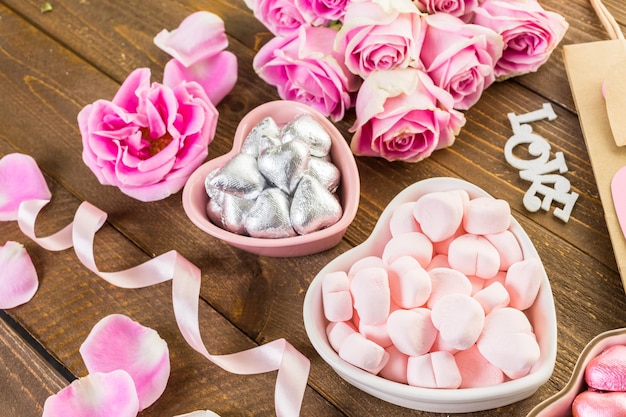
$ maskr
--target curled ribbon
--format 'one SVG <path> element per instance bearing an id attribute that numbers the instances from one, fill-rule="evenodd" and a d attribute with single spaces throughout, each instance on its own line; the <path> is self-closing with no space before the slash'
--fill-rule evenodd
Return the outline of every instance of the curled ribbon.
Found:
<path id="1" fill-rule="evenodd" d="M 141 264 L 122 271 L 114 272 L 104 272 L 99 270 L 96 265 L 93 252 L 95 235 L 105 222 L 108 214 L 87 202 L 83 202 L 76 211 L 73 222 L 54 234 L 46 237 L 37 237 L 35 233 L 35 222 L 41 210 L 48 204 L 50 200 L 29 200 L 21 203 L 18 212 L 18 224 L 22 232 L 45 249 L 52 251 L 60 251 L 72 247 L 82 264 L 97 275 L 113 285 L 123 288 L 141 288 L 172 280 L 173 306 L 176 321 L 183 336 L 190 346 L 209 360 L 223 369 L 232 373 L 247 375 L 278 371 L 275 389 L 275 405 L 277 416 L 295 416 L 299 414 L 308 378 L 310 361 L 283 338 L 237 353 L 222 355 L 211 355 L 204 344 L 200 333 L 198 317 L 198 301 L 200 292 L 201 270 L 174 250 L 164 253 Z"/>

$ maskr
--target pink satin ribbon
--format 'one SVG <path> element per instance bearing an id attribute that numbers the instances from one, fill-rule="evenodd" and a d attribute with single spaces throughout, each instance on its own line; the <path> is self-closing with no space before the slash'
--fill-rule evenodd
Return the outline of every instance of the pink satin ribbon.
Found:
<path id="1" fill-rule="evenodd" d="M 200 292 L 201 270 L 174 250 L 167 252 L 134 267 L 119 272 L 102 272 L 97 268 L 94 257 L 94 239 L 97 232 L 105 223 L 108 214 L 87 202 L 83 202 L 76 211 L 73 222 L 61 230 L 47 237 L 37 237 L 35 233 L 35 222 L 40 212 L 50 200 L 31 200 L 21 203 L 18 213 L 18 224 L 23 233 L 45 249 L 52 251 L 64 250 L 73 246 L 78 259 L 90 270 L 113 285 L 124 288 L 141 288 L 172 280 L 173 307 L 177 323 L 183 336 L 190 346 L 209 360 L 229 372 L 247 375 L 278 371 L 275 392 L 275 406 L 277 416 L 298 416 L 308 379 L 310 361 L 283 338 L 245 351 L 223 355 L 211 355 L 206 348 L 200 333 L 198 317 L 198 303 Z"/>

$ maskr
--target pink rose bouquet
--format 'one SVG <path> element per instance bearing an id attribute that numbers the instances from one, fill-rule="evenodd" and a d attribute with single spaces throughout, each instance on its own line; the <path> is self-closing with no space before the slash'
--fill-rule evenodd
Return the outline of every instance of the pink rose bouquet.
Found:
<path id="1" fill-rule="evenodd" d="M 150 84 L 150 71 L 146 67 L 133 71 L 123 83 L 112 101 L 99 100 L 83 108 L 77 116 L 83 144 L 83 160 L 102 184 L 118 186 L 123 193 L 142 201 L 153 201 L 162 199 L 182 189 L 189 176 L 203 161 L 208 153 L 208 146 L 215 134 L 218 113 L 201 86 L 195 82 L 184 82 L 172 87 L 157 83 Z"/>
<path id="2" fill-rule="evenodd" d="M 421 12 L 429 14 L 443 13 L 457 17 L 466 22 L 470 22 L 473 18 L 474 10 L 479 6 L 479 0 L 414 0 L 413 2 Z"/>
<path id="3" fill-rule="evenodd" d="M 351 146 L 354 154 L 382 157 L 389 160 L 419 161 L 438 149 L 451 145 L 464 122 L 462 112 L 472 107 L 493 82 L 537 70 L 549 57 L 564 35 L 568 25 L 560 15 L 544 10 L 536 0 L 245 0 L 255 15 L 276 36 L 260 49 L 254 61 L 254 67 L 260 77 L 277 88 L 280 97 L 309 104 L 335 121 L 344 117 L 346 111 L 354 106 L 356 115 Z M 357 101 L 350 99 L 358 89 Z"/>
<path id="4" fill-rule="evenodd" d="M 346 66 L 351 72 L 364 78 L 373 71 L 420 66 L 418 62 L 425 33 L 420 12 L 410 1 L 408 0 L 384 4 L 373 1 L 352 1 L 347 8 L 343 24 L 336 37 L 334 46 L 336 50 L 343 53 Z"/>
<path id="5" fill-rule="evenodd" d="M 254 58 L 253 66 L 258 75 L 266 82 L 277 87 L 279 94 L 283 99 L 298 101 L 307 104 L 336 121 L 343 119 L 346 109 L 353 107 L 353 97 L 360 84 L 360 79 L 349 71 L 343 63 L 343 55 L 333 49 L 333 42 L 337 31 L 324 27 L 303 26 L 291 36 L 274 38 L 262 47 Z"/>
<path id="6" fill-rule="evenodd" d="M 480 7 L 476 9 L 475 23 L 491 29 L 502 36 L 505 44 L 501 58 L 496 64 L 494 71 L 499 80 L 535 71 L 548 60 L 551 54 L 563 37 L 569 25 L 562 16 L 556 13 L 544 10 L 538 2 L 519 0 L 484 0 Z"/>
<path id="7" fill-rule="evenodd" d="M 451 95 L 433 83 L 430 77 L 420 70 L 411 68 L 388 71 L 376 71 L 364 80 L 356 101 L 356 111 L 360 116 L 351 130 L 355 133 L 351 143 L 351 148 L 355 154 L 366 156 L 380 156 L 390 161 L 399 160 L 410 162 L 417 162 L 431 155 L 433 151 L 452 145 L 466 119 L 462 113 L 453 109 L 453 99 Z"/>
<path id="8" fill-rule="evenodd" d="M 447 14 L 437 13 L 426 17 L 426 29 L 421 58 L 426 71 L 437 85 L 451 93 L 454 99 L 454 108 L 461 110 L 467 110 L 476 103 L 485 89 L 495 81 L 494 66 L 502 54 L 503 44 L 502 38 L 493 31 L 479 25 L 467 24 L 458 18 Z"/>

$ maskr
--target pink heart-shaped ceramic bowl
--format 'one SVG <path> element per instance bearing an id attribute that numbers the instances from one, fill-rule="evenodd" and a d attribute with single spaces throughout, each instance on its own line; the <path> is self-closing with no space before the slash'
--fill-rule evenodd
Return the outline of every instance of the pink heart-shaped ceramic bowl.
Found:
<path id="1" fill-rule="evenodd" d="M 577 395 L 586 389 L 585 376 L 585 370 L 590 361 L 610 346 L 621 344 L 626 346 L 626 328 L 621 328 L 602 333 L 591 340 L 582 351 L 573 370 L 572 376 L 563 389 L 553 396 L 544 401 L 531 410 L 527 417 L 563 417 L 572 416 L 572 404 Z M 610 415 L 607 409 L 607 415 Z"/>
<path id="2" fill-rule="evenodd" d="M 303 307 L 303 316 L 305 328 L 311 343 L 320 355 L 340 376 L 353 385 L 374 396 L 394 404 L 413 409 L 443 413 L 465 413 L 500 407 L 529 397 L 550 378 L 555 364 L 557 345 L 556 341 L 557 333 L 555 307 L 548 276 L 543 272 L 540 290 L 534 304 L 525 312 L 533 326 L 541 352 L 539 360 L 526 376 L 489 387 L 454 389 L 431 389 L 412 386 L 385 379 L 362 370 L 342 360 L 329 343 L 326 333 L 327 321 L 324 317 L 321 286 L 323 277 L 328 273 L 336 271 L 347 271 L 355 261 L 368 256 L 381 256 L 384 247 L 391 237 L 389 222 L 394 209 L 404 203 L 416 201 L 421 196 L 431 192 L 461 189 L 466 190 L 472 199 L 490 195 L 483 190 L 463 180 L 452 178 L 432 178 L 415 183 L 398 194 L 383 211 L 370 237 L 364 242 L 336 258 L 323 268 L 313 280 L 306 294 Z M 510 229 L 519 242 L 525 259 L 539 256 L 532 242 L 516 220 L 512 218 Z"/>
<path id="3" fill-rule="evenodd" d="M 191 175 L 184 188 L 182 197 L 184 210 L 193 223 L 207 233 L 233 246 L 256 254 L 277 257 L 290 257 L 307 255 L 327 250 L 339 243 L 356 214 L 359 205 L 360 189 L 359 175 L 354 157 L 346 141 L 334 125 L 320 113 L 308 106 L 297 102 L 280 100 L 263 104 L 250 111 L 241 121 L 236 131 L 232 149 L 229 153 L 211 160 L 202 165 Z M 272 117 L 280 127 L 300 114 L 309 114 L 321 124 L 330 135 L 332 141 L 331 156 L 333 162 L 341 173 L 341 181 L 337 194 L 342 205 L 343 213 L 339 221 L 330 227 L 311 233 L 288 238 L 272 239 L 255 238 L 236 234 L 223 229 L 212 223 L 207 216 L 206 207 L 209 198 L 205 190 L 205 179 L 208 173 L 223 165 L 240 152 L 241 147 L 249 131 L 266 117 Z"/>

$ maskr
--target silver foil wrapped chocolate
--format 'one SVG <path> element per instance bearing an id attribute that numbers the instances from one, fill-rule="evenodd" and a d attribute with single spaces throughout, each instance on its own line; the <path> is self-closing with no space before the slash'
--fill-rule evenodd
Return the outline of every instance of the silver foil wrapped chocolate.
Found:
<path id="1" fill-rule="evenodd" d="M 282 238 L 311 233 L 336 223 L 342 217 L 342 208 L 335 194 L 340 182 L 340 171 L 332 162 L 330 155 L 331 138 L 323 127 L 310 115 L 299 115 L 280 129 L 271 117 L 265 118 L 249 132 L 240 152 L 222 167 L 209 173 L 205 181 L 205 187 L 210 200 L 207 206 L 207 215 L 212 222 L 222 228 L 231 232 L 261 238 Z"/>

